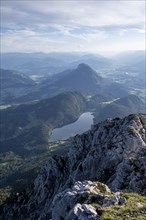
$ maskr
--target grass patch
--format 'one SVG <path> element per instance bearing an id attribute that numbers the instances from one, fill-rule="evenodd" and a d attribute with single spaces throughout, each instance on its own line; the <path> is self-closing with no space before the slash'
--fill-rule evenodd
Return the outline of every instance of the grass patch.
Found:
<path id="1" fill-rule="evenodd" d="M 121 193 L 121 196 L 124 196 L 126 199 L 127 200 L 125 205 L 121 205 L 106 207 L 103 209 L 102 214 L 99 219 L 100 220 L 110 220 L 114 219 L 119 220 L 124 220 L 128 219 L 135 220 L 145 220 L 146 218 L 146 197 L 135 193 Z"/>

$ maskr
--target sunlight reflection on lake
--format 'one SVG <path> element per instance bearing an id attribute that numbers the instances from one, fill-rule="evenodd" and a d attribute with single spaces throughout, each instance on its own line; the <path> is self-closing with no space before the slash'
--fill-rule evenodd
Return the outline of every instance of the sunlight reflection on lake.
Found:
<path id="1" fill-rule="evenodd" d="M 80 134 L 90 129 L 92 124 L 93 124 L 93 116 L 91 112 L 85 112 L 87 113 L 83 113 L 78 119 L 78 120 L 73 123 L 67 125 L 60 128 L 56 128 L 52 131 L 51 140 L 51 141 L 64 140 L 68 138 L 77 134 Z"/>

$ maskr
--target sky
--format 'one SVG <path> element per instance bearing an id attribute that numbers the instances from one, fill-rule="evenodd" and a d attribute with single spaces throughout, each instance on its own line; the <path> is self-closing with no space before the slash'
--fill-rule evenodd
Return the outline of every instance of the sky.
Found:
<path id="1" fill-rule="evenodd" d="M 47 1 L 39 0 L 21 0 L 17 1 L 13 0 L 1 0 L 1 52 L 40 52 L 63 51 L 69 52 L 73 51 L 80 52 L 88 52 L 106 54 L 115 53 L 126 50 L 145 50 L 145 17 L 146 9 L 145 0 L 97 0 L 92 1 L 76 0 L 45 0 Z"/>

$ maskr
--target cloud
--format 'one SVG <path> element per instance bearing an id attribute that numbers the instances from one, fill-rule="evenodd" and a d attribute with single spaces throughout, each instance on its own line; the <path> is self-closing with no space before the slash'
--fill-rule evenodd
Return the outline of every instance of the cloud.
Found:
<path id="1" fill-rule="evenodd" d="M 1 49 L 6 52 L 9 51 L 15 51 L 17 47 L 18 52 L 19 51 L 29 52 L 38 51 L 47 51 L 52 50 L 57 47 L 61 45 L 64 47 L 65 42 L 60 40 L 57 44 L 57 40 L 53 40 L 53 38 L 49 37 L 48 34 L 40 33 L 33 31 L 29 29 L 24 29 L 26 30 L 11 30 L 1 34 Z"/>
<path id="2" fill-rule="evenodd" d="M 130 33 L 137 33 L 141 35 L 145 33 L 144 27 L 145 17 L 145 9 L 143 0 L 126 0 L 112 1 L 108 0 L 104 1 L 89 1 L 79 0 L 69 1 L 57 0 L 53 1 L 29 0 L 31 1 L 23 0 L 13 0 L 9 1 L 1 1 L 1 23 L 3 50 L 8 50 L 8 43 L 11 51 L 15 48 L 23 50 L 37 50 L 45 47 L 46 43 L 46 50 L 54 48 L 62 49 L 62 48 L 66 49 L 73 48 L 73 46 L 82 45 L 82 49 L 87 44 L 92 48 L 93 44 L 102 43 L 113 35 L 122 37 Z M 13 45 L 8 42 L 9 41 L 13 42 Z"/>
<path id="3" fill-rule="evenodd" d="M 145 14 L 144 5 L 144 1 L 131 1 L 133 0 L 125 1 L 74 1 L 24 1 L 26 0 L 21 1 L 17 1 L 13 0 L 14 1 L 2 1 L 2 15 L 3 23 L 6 25 L 12 24 L 16 25 L 25 23 L 26 26 L 33 25 L 38 27 L 40 24 L 53 25 L 57 25 L 69 26 L 73 27 L 80 26 L 98 27 L 110 25 L 126 25 L 139 24 L 144 21 L 144 12 Z"/>

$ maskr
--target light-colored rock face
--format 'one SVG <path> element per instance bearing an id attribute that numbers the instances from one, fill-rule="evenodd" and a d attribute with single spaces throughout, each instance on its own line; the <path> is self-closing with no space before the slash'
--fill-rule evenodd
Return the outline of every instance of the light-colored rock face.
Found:
<path id="1" fill-rule="evenodd" d="M 52 214 L 52 219 L 55 220 L 62 219 L 69 220 L 84 219 L 82 220 L 90 219 L 95 220 L 100 216 L 97 209 L 98 206 L 103 207 L 107 207 L 113 205 L 122 205 L 126 203 L 126 199 L 125 198 L 120 196 L 113 193 L 111 193 L 110 189 L 105 185 L 99 182 L 85 181 L 81 182 L 79 181 L 75 183 L 75 185 L 71 188 L 67 189 L 64 191 L 56 195 L 53 201 Z"/>
<path id="2" fill-rule="evenodd" d="M 53 201 L 52 214 L 52 218 L 55 220 L 60 219 L 61 217 L 65 219 L 65 218 L 70 219 L 74 219 L 78 216 L 82 216 L 82 217 L 88 214 L 97 216 L 97 214 L 94 209 L 94 208 L 86 204 L 83 208 L 81 204 L 88 200 L 91 193 L 93 193 L 95 194 L 98 183 L 96 183 L 89 181 L 85 181 L 83 182 L 76 182 L 74 186 L 71 189 L 69 188 L 62 192 L 56 195 Z M 86 211 L 89 209 L 91 211 Z M 90 213 L 85 213 L 88 212 Z"/>
<path id="3" fill-rule="evenodd" d="M 109 185 L 111 189 L 115 191 L 120 190 L 126 189 L 130 191 L 137 191 L 135 192 L 146 194 L 145 184 L 146 178 L 145 174 L 146 162 L 145 158 L 146 154 L 146 146 L 145 137 L 143 134 L 143 130 L 145 130 L 145 118 L 142 114 L 142 116 L 129 116 L 124 119 L 120 120 L 112 120 L 106 121 L 94 126 L 94 128 L 89 132 L 75 139 L 73 149 L 71 149 L 69 153 L 69 157 L 71 161 L 70 165 L 70 169 L 74 170 L 71 176 L 73 182 L 80 180 L 90 179 L 91 180 L 98 180 L 105 183 Z M 83 138 L 82 144 L 80 143 L 82 138 Z M 73 169 L 76 164 L 76 170 Z"/>
<path id="4" fill-rule="evenodd" d="M 78 219 L 83 220 L 89 220 L 87 219 L 96 220 L 98 217 L 98 215 L 94 207 L 90 205 L 85 204 L 81 205 L 82 204 L 76 204 L 75 206 L 69 213 L 65 219 L 68 220 L 74 220 Z"/>
<path id="5" fill-rule="evenodd" d="M 5 206 L 4 216 L 6 220 L 14 219 L 10 217 L 15 215 L 15 219 L 57 219 L 57 216 L 62 216 L 62 219 L 76 219 L 75 216 L 78 215 L 78 219 L 85 219 L 90 216 L 93 220 L 96 215 L 94 207 L 90 207 L 90 203 L 79 201 L 81 197 L 88 199 L 92 191 L 96 201 L 102 201 L 102 205 L 107 206 L 118 203 L 124 202 L 124 199 L 119 200 L 117 193 L 110 200 L 96 191 L 98 191 L 98 181 L 107 184 L 112 191 L 127 191 L 140 193 L 146 195 L 146 187 L 145 189 L 146 178 L 146 115 L 139 115 L 131 115 L 123 119 L 119 119 L 107 120 L 94 126 L 89 132 L 74 137 L 72 143 L 69 153 L 63 157 L 57 156 L 50 158 L 35 181 L 33 190 L 26 193 L 15 198 L 14 204 L 8 205 Z M 105 184 L 104 185 L 105 191 L 110 191 Z M 86 182 L 85 180 L 91 180 Z"/>

